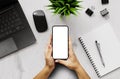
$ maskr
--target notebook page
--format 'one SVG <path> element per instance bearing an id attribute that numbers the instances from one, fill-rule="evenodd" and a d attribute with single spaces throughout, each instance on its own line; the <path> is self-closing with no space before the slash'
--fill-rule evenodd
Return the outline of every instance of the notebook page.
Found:
<path id="1" fill-rule="evenodd" d="M 120 57 L 120 43 L 113 30 L 110 24 L 108 23 L 105 24 L 90 32 L 82 36 L 81 36 L 89 52 L 89 53 L 91 56 L 95 64 L 97 69 L 99 72 L 100 76 L 102 76 L 114 70 L 120 66 L 120 61 L 119 63 Z M 103 59 L 105 63 L 105 67 L 103 66 L 100 58 L 99 53 L 96 46 L 95 41 L 96 39 L 100 44 L 101 48 L 101 52 Z"/>

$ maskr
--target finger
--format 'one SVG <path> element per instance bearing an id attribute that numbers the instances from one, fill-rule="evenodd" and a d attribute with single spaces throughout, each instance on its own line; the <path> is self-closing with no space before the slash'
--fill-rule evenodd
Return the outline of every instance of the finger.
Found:
<path id="1" fill-rule="evenodd" d="M 71 38 L 69 36 L 69 55 L 72 56 L 73 54 L 73 50 Z"/>
<path id="2" fill-rule="evenodd" d="M 46 50 L 45 57 L 51 57 L 52 55 L 52 50 L 51 46 L 48 46 Z"/>
<path id="3" fill-rule="evenodd" d="M 52 53 L 53 49 L 51 44 L 49 55 L 51 58 L 53 51 Z"/>
<path id="4" fill-rule="evenodd" d="M 70 36 L 69 38 L 69 50 L 73 49 L 72 48 L 72 42 Z"/>
<path id="5" fill-rule="evenodd" d="M 53 46 L 49 45 L 47 53 L 47 54 L 50 58 L 52 55 L 52 47 Z"/>
<path id="6" fill-rule="evenodd" d="M 48 44 L 46 50 L 45 56 L 47 56 L 49 53 L 49 56 L 53 53 L 51 52 L 52 50 L 51 42 L 52 38 L 52 34 L 49 39 Z"/>
<path id="7" fill-rule="evenodd" d="M 48 42 L 48 45 L 52 45 L 52 36 L 51 34 Z"/>
<path id="8" fill-rule="evenodd" d="M 66 66 L 66 61 L 62 60 L 55 60 L 56 63 L 59 63 Z"/>

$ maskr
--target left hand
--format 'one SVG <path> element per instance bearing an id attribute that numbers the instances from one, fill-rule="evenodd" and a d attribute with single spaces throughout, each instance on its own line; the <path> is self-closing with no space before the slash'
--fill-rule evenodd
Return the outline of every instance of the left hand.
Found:
<path id="1" fill-rule="evenodd" d="M 51 35 L 48 43 L 47 48 L 45 52 L 45 57 L 46 63 L 45 67 L 50 71 L 52 72 L 53 71 L 55 67 L 55 63 L 53 58 L 52 55 L 52 37 Z"/>

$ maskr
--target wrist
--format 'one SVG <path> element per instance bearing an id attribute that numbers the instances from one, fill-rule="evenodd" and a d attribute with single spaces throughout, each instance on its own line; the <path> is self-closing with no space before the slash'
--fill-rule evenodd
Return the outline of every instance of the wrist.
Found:
<path id="1" fill-rule="evenodd" d="M 81 65 L 78 65 L 80 66 L 76 68 L 75 71 L 79 78 L 80 79 L 90 79 L 89 75 L 88 75 Z"/>
<path id="2" fill-rule="evenodd" d="M 48 75 L 49 74 L 53 71 L 53 68 L 48 67 L 50 66 L 45 65 L 44 69 Z"/>
<path id="3" fill-rule="evenodd" d="M 51 69 L 47 66 L 44 66 L 44 68 L 42 70 L 34 79 L 48 79 L 49 75 L 51 74 L 52 70 L 49 70 Z"/>
<path id="4" fill-rule="evenodd" d="M 80 70 L 81 70 L 81 65 L 79 64 L 77 64 L 74 70 L 76 72 Z"/>

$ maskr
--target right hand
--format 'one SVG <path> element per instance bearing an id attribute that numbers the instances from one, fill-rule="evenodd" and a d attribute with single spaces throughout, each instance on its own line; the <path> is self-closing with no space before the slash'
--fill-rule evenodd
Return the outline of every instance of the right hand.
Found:
<path id="1" fill-rule="evenodd" d="M 69 56 L 67 60 L 58 60 L 54 61 L 64 65 L 70 69 L 73 70 L 77 70 L 80 66 L 80 64 L 77 58 L 74 53 L 72 46 L 72 43 L 70 37 L 69 40 Z"/>

